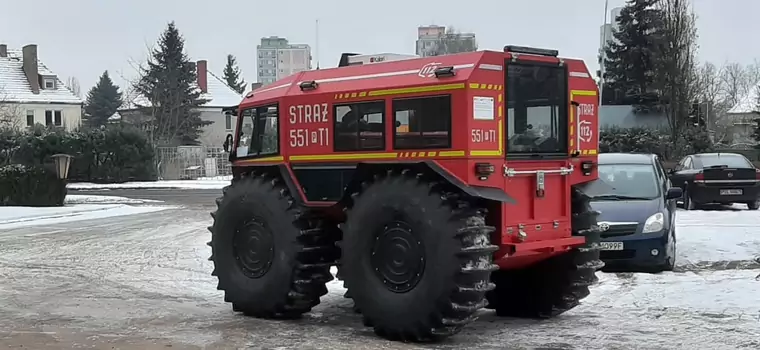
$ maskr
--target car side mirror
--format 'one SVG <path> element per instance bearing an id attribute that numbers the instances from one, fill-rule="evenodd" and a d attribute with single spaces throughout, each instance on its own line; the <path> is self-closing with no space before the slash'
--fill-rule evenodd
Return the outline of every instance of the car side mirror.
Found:
<path id="1" fill-rule="evenodd" d="M 223 147 L 225 152 L 230 152 L 233 145 L 234 140 L 232 134 L 228 134 L 223 145 Z"/>
<path id="2" fill-rule="evenodd" d="M 397 120 L 396 122 L 395 120 L 395 127 L 397 128 L 401 126 L 401 122 Z"/>
<path id="3" fill-rule="evenodd" d="M 683 189 L 679 187 L 671 187 L 673 188 L 669 188 L 666 194 L 666 198 L 667 200 L 674 199 L 682 197 L 683 193 Z"/>

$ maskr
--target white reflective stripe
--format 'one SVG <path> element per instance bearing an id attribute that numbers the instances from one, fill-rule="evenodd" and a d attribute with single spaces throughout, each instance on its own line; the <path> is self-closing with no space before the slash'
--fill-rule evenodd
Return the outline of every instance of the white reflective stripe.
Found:
<path id="1" fill-rule="evenodd" d="M 318 83 L 325 83 L 332 82 L 349 81 L 356 80 L 377 78 L 407 75 L 420 73 L 420 69 L 415 69 L 413 70 L 408 70 L 391 72 L 387 72 L 370 74 L 339 77 L 333 78 L 319 79 L 315 81 Z M 453 67 L 455 70 L 460 69 L 464 69 L 473 68 L 476 64 L 470 63 L 471 64 L 454 65 Z M 446 67 L 442 63 L 441 67 Z M 302 82 L 298 82 L 299 85 Z"/>
<path id="2" fill-rule="evenodd" d="M 481 69 L 487 70 L 502 71 L 502 67 L 501 65 L 487 64 L 480 64 L 478 68 Z"/>
<path id="3" fill-rule="evenodd" d="M 583 72 L 571 72 L 570 71 L 569 76 L 573 77 L 588 78 L 591 76 L 587 73 Z"/>

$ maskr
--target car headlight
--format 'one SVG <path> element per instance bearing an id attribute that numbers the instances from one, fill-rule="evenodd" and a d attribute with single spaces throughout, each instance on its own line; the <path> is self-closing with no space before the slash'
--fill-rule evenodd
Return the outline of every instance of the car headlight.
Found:
<path id="1" fill-rule="evenodd" d="M 642 233 L 646 233 L 657 232 L 661 231 L 664 227 L 664 217 L 663 213 L 659 212 L 654 214 L 648 218 L 645 222 Z"/>

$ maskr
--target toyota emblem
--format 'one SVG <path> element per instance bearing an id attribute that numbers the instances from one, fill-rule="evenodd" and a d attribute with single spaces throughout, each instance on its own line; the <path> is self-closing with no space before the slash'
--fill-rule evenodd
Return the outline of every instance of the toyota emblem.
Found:
<path id="1" fill-rule="evenodd" d="M 600 222 L 598 226 L 600 230 L 600 231 L 604 232 L 609 230 L 610 226 L 608 223 L 604 222 L 601 223 Z"/>
<path id="2" fill-rule="evenodd" d="M 733 177 L 733 173 L 728 173 L 727 176 L 728 178 L 732 178 Z"/>

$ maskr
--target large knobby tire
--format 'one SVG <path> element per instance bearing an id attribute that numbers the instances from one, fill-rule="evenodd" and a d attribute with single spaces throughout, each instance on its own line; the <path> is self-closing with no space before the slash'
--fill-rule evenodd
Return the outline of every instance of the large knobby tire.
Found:
<path id="1" fill-rule="evenodd" d="M 260 175 L 250 175 L 233 181 L 232 185 L 224 189 L 224 195 L 217 200 L 218 210 L 212 213 L 214 224 L 209 228 L 213 238 L 208 244 L 212 249 L 212 255 L 209 259 L 215 267 L 212 273 L 219 281 L 217 289 L 224 291 L 224 301 L 232 303 L 233 310 L 249 316 L 268 318 L 295 318 L 311 310 L 327 292 L 325 284 L 333 278 L 329 270 L 339 257 L 339 251 L 335 244 L 334 232 L 323 228 L 321 220 L 310 218 L 294 206 L 293 199 L 277 178 Z"/>
<path id="2" fill-rule="evenodd" d="M 597 281 L 596 272 L 605 265 L 600 259 L 600 233 L 596 225 L 599 212 L 592 210 L 588 197 L 578 190 L 573 189 L 572 208 L 572 235 L 585 236 L 587 241 L 584 245 L 525 268 L 514 270 L 504 270 L 493 272 L 492 279 L 497 288 L 487 294 L 490 309 L 494 309 L 499 316 L 534 318 L 550 318 L 561 314 L 579 305 L 581 300 L 589 295 L 589 287 Z"/>
<path id="3" fill-rule="evenodd" d="M 426 182 L 421 176 L 405 172 L 376 175 L 373 180 L 363 183 L 361 192 L 353 195 L 347 209 L 347 220 L 343 226 L 341 273 L 350 294 L 363 316 L 365 325 L 373 327 L 376 334 L 391 340 L 416 341 L 435 341 L 457 333 L 468 323 L 475 320 L 475 312 L 486 305 L 484 294 L 494 286 L 489 281 L 490 273 L 496 269 L 492 256 L 498 248 L 490 243 L 490 235 L 495 229 L 485 225 L 485 210 L 475 206 L 471 200 L 457 192 L 444 190 L 449 185 Z"/>

